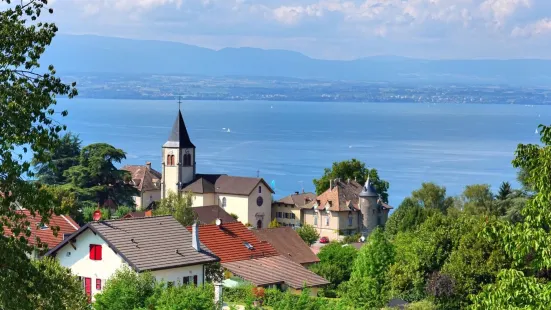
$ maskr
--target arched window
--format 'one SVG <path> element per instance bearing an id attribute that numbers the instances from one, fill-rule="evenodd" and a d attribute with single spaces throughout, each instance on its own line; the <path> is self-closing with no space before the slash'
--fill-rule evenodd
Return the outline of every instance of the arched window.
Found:
<path id="1" fill-rule="evenodd" d="M 226 197 L 223 197 L 222 200 L 222 207 L 225 208 L 226 206 Z"/>
<path id="2" fill-rule="evenodd" d="M 257 223 L 257 229 L 262 229 L 262 220 L 258 220 Z"/>
<path id="3" fill-rule="evenodd" d="M 183 163 L 184 166 L 191 166 L 191 154 L 184 154 Z"/>
<path id="4" fill-rule="evenodd" d="M 262 193 L 262 189 L 260 185 L 258 188 L 258 193 Z"/>
<path id="5" fill-rule="evenodd" d="M 167 155 L 167 165 L 171 166 L 175 163 L 173 163 L 174 156 L 172 155 Z"/>

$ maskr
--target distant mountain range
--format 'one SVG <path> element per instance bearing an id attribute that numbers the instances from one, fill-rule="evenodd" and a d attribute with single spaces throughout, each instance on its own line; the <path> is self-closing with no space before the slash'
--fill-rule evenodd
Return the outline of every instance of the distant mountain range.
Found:
<path id="1" fill-rule="evenodd" d="M 510 60 L 428 60 L 391 56 L 371 57 L 348 61 L 326 60 L 314 59 L 297 52 L 282 50 L 266 50 L 254 48 L 225 48 L 218 51 L 186 44 L 172 42 L 145 40 L 136 40 L 86 35 L 58 35 L 43 57 L 43 64 L 54 64 L 59 74 L 84 73 L 149 74 L 170 75 L 243 76 L 272 76 L 317 79 L 366 81 L 371 82 L 390 82 L 427 84 L 444 83 L 495 84 L 543 86 L 551 86 L 551 60 L 522 59 Z"/>

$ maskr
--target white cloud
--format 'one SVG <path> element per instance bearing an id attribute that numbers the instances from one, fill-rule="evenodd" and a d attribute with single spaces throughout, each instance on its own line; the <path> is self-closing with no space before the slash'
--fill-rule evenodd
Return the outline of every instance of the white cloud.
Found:
<path id="1" fill-rule="evenodd" d="M 547 34 L 551 34 L 551 18 L 545 18 L 535 22 L 522 27 L 517 26 L 512 30 L 511 35 L 514 37 L 529 37 Z"/>

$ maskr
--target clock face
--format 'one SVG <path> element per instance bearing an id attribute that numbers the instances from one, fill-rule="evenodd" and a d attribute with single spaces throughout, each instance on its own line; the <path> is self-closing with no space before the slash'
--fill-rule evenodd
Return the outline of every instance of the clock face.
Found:
<path id="1" fill-rule="evenodd" d="M 258 207 L 262 206 L 263 202 L 263 198 L 260 196 L 258 197 L 256 203 L 257 201 L 257 206 L 260 206 Z"/>

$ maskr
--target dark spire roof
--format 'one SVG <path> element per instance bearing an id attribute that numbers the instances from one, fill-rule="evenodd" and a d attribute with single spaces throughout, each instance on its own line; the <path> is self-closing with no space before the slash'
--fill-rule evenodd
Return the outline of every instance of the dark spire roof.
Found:
<path id="1" fill-rule="evenodd" d="M 368 176 L 368 178 L 364 186 L 362 192 L 358 195 L 361 197 L 377 197 L 379 196 L 377 192 L 371 183 Z"/>
<path id="2" fill-rule="evenodd" d="M 191 148 L 195 148 L 194 144 L 191 141 L 189 136 L 182 116 L 181 111 L 179 111 L 178 115 L 174 123 L 169 137 L 167 141 L 164 146 L 170 147 Z"/>

